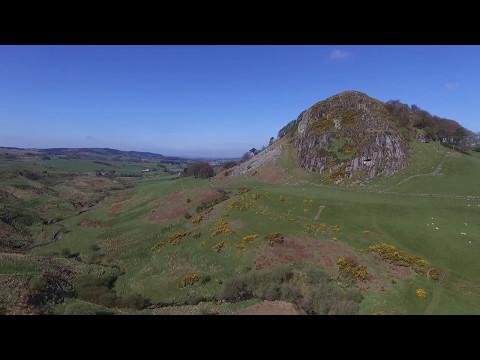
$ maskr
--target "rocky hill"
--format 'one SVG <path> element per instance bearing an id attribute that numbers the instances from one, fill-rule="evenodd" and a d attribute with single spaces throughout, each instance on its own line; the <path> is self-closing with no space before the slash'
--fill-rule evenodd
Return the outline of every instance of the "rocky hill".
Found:
<path id="1" fill-rule="evenodd" d="M 326 176 L 336 183 L 340 183 L 347 179 L 366 179 L 378 176 L 390 176 L 407 165 L 410 154 L 410 141 L 415 138 L 425 142 L 433 140 L 448 141 L 459 144 L 459 138 L 470 132 L 454 121 L 435 117 L 415 106 L 404 105 L 399 111 L 399 103 L 391 102 L 385 103 L 358 91 L 346 91 L 328 98 L 315 104 L 300 114 L 297 119 L 290 122 L 279 131 L 278 136 L 281 141 L 277 141 L 262 152 L 246 162 L 241 164 L 231 171 L 232 175 L 250 174 L 267 162 L 275 161 L 285 147 L 285 139 L 289 139 L 290 146 L 294 146 L 299 166 L 309 171 L 318 173 Z"/>
<path id="2" fill-rule="evenodd" d="M 390 175 L 405 166 L 409 155 L 409 149 L 407 140 L 402 134 L 399 128 L 383 103 L 362 93 L 349 91 L 331 97 L 314 105 L 303 113 L 298 121 L 294 137 L 299 156 L 299 162 L 302 167 L 308 170 L 320 173 L 326 173 L 337 181 L 359 174 L 364 175 L 370 178 L 379 175 Z"/>

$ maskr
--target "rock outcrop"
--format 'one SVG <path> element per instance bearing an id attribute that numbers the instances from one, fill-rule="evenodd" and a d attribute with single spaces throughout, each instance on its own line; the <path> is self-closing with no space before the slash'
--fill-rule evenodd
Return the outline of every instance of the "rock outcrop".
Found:
<path id="1" fill-rule="evenodd" d="M 340 183 L 347 179 L 357 180 L 372 178 L 376 176 L 389 176 L 406 166 L 409 155 L 409 143 L 404 130 L 388 109 L 386 104 L 357 91 L 348 91 L 336 95 L 319 102 L 301 113 L 296 120 L 291 121 L 278 132 L 278 140 L 264 150 L 250 159 L 228 170 L 229 175 L 252 175 L 264 164 L 274 162 L 280 157 L 286 147 L 296 146 L 297 162 L 301 168 L 327 176 L 336 183 Z"/>
<path id="2" fill-rule="evenodd" d="M 282 145 L 277 142 L 267 148 L 259 153 L 248 160 L 228 170 L 227 170 L 230 175 L 234 176 L 251 174 L 255 172 L 258 168 L 267 163 L 273 162 L 277 160 L 280 156 L 282 152 Z"/>
<path id="3" fill-rule="evenodd" d="M 406 165 L 409 152 L 408 141 L 403 137 L 399 128 L 388 111 L 384 103 L 359 92 L 353 91 L 347 91 L 329 98 L 314 105 L 301 114 L 294 137 L 294 143 L 298 150 L 300 166 L 308 170 L 328 175 L 337 182 L 357 175 L 370 178 L 381 175 L 391 175 Z"/>

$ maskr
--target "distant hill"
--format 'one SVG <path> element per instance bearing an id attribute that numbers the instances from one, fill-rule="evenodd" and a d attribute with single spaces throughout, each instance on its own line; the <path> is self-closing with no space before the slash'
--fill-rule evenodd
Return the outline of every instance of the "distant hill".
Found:
<path id="1" fill-rule="evenodd" d="M 178 157 L 166 156 L 159 154 L 149 152 L 125 151 L 108 148 L 58 148 L 36 149 L 27 149 L 11 147 L 0 147 L 3 151 L 3 156 L 28 157 L 47 157 L 52 156 L 71 159 L 105 160 L 143 161 L 141 160 L 165 162 L 181 163 L 193 161 L 189 159 Z"/>

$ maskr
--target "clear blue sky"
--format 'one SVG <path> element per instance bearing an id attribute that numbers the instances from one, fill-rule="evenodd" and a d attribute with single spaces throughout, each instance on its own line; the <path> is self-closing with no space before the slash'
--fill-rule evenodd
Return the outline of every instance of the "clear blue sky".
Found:
<path id="1" fill-rule="evenodd" d="M 284 125 L 314 103 L 344 90 L 358 90 L 384 101 L 394 99 L 417 105 L 433 114 L 456 120 L 471 130 L 480 131 L 479 107 L 480 103 L 480 46 L 0 46 L 0 146 L 35 147 L 110 147 L 125 150 L 151 151 L 169 155 L 219 157 L 236 157 L 252 147 L 259 148 Z"/>

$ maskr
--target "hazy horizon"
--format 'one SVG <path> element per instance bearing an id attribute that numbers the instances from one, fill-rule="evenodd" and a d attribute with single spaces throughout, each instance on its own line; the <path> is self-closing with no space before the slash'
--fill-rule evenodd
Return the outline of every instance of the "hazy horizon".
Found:
<path id="1" fill-rule="evenodd" d="M 409 104 L 415 104 L 435 115 L 455 120 L 472 131 L 480 131 L 480 125 L 476 116 L 480 84 L 477 65 L 480 61 L 480 48 L 476 46 L 0 46 L 0 123 L 2 127 L 0 146 L 30 148 L 81 147 L 111 148 L 128 151 L 147 151 L 169 156 L 215 158 L 239 157 L 251 147 L 261 148 L 289 121 L 296 118 L 300 112 L 317 102 L 344 90 L 357 90 L 384 101 L 396 99 Z"/>

